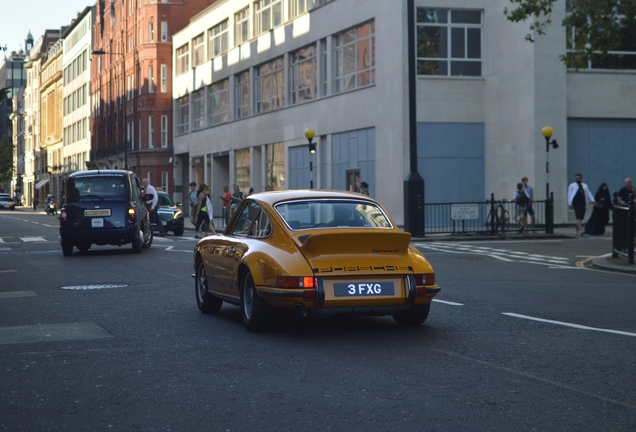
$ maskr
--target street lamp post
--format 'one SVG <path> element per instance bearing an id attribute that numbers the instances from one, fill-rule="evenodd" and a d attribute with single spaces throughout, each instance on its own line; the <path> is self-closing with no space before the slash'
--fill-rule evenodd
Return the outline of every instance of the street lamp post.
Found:
<path id="1" fill-rule="evenodd" d="M 312 155 L 316 153 L 316 144 L 312 142 L 312 141 L 315 136 L 315 131 L 311 128 L 309 128 L 304 131 L 305 136 L 308 140 L 310 157 L 309 163 L 310 169 L 310 189 L 313 189 L 313 168 Z"/>
<path id="2" fill-rule="evenodd" d="M 407 0 L 407 10 L 408 66 L 408 103 L 409 121 L 408 126 L 410 171 L 403 182 L 404 216 L 404 230 L 415 236 L 424 236 L 424 211 L 425 195 L 424 180 L 417 170 L 417 102 L 416 97 L 417 93 L 416 84 L 416 47 L 415 4 L 414 0 Z"/>
<path id="3" fill-rule="evenodd" d="M 92 51 L 92 55 L 106 55 L 104 54 L 120 55 L 122 58 L 122 82 L 123 86 L 122 105 L 121 125 L 122 131 L 122 139 L 124 147 L 124 168 L 128 171 L 128 146 L 126 138 L 126 134 L 125 121 L 126 115 L 125 111 L 126 107 L 126 88 L 125 65 L 125 54 L 121 53 L 113 52 L 107 52 L 100 49 Z"/>
<path id="4" fill-rule="evenodd" d="M 553 234 L 553 202 L 550 196 L 549 185 L 549 150 L 551 145 L 554 149 L 558 148 L 558 144 L 556 140 L 549 141 L 553 134 L 553 128 L 550 126 L 544 126 L 541 131 L 546 141 L 546 204 L 545 209 L 546 229 L 546 233 Z"/>

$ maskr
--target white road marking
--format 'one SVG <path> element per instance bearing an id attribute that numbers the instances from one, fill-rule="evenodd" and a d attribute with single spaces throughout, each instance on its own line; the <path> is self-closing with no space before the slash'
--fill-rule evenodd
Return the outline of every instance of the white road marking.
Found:
<path id="1" fill-rule="evenodd" d="M 33 236 L 31 237 L 20 237 L 20 239 L 24 242 L 46 242 L 47 240 L 40 236 L 40 237 Z"/>
<path id="2" fill-rule="evenodd" d="M 427 243 L 419 242 L 413 244 L 417 247 L 434 251 L 447 253 L 466 254 L 473 254 L 492 258 L 507 262 L 519 262 L 523 263 L 544 265 L 551 269 L 567 268 L 568 269 L 577 269 L 578 267 L 574 266 L 569 263 L 569 258 L 532 254 L 524 252 L 491 248 L 483 246 L 475 246 L 459 243 L 445 243 L 439 242 Z"/>
<path id="3" fill-rule="evenodd" d="M 0 270 L 0 273 L 7 273 L 15 272 L 19 271 L 16 269 L 9 269 L 7 270 Z"/>
<path id="4" fill-rule="evenodd" d="M 457 306 L 464 306 L 464 304 L 460 303 L 453 302 L 436 299 L 431 300 L 434 302 L 443 303 L 448 305 Z"/>
<path id="5" fill-rule="evenodd" d="M 636 333 L 607 329 L 596 328 L 577 324 L 545 319 L 529 316 L 513 313 L 501 313 L 504 315 L 517 318 L 552 324 L 564 326 L 578 329 L 583 330 L 595 331 L 614 334 L 636 337 Z"/>

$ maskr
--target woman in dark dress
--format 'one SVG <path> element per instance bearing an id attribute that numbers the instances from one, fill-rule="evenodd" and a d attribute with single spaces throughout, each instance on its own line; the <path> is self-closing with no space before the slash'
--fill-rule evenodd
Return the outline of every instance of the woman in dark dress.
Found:
<path id="1" fill-rule="evenodd" d="M 591 216 L 585 226 L 584 233 L 592 235 L 604 235 L 606 226 L 609 221 L 609 213 L 612 206 L 611 196 L 608 187 L 606 183 L 602 183 L 597 191 L 595 195 L 595 205 Z"/>

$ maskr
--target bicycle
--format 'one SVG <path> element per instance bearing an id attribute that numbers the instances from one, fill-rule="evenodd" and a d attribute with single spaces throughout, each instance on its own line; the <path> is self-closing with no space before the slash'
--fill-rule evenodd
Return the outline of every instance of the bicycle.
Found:
<path id="1" fill-rule="evenodd" d="M 510 219 L 509 214 L 504 205 L 505 201 L 498 201 L 496 206 L 493 212 L 493 206 L 491 205 L 486 221 L 486 226 L 489 232 L 494 234 L 500 231 L 503 233 L 505 232 L 507 223 Z M 494 217 L 494 229 L 493 226 L 493 215 Z M 492 204 L 488 200 L 487 203 Z"/>

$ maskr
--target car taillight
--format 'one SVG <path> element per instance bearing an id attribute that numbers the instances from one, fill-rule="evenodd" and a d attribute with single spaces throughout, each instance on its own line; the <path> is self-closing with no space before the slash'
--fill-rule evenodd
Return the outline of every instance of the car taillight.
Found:
<path id="1" fill-rule="evenodd" d="M 434 272 L 429 274 L 418 274 L 414 275 L 415 277 L 416 285 L 434 285 L 435 283 L 435 276 Z"/>
<path id="2" fill-rule="evenodd" d="M 128 212 L 128 220 L 134 222 L 135 220 L 135 210 L 133 207 L 129 207 Z"/>
<path id="3" fill-rule="evenodd" d="M 316 288 L 316 282 L 314 276 L 298 277 L 285 277 L 279 276 L 276 283 L 276 287 L 283 288 L 299 288 L 312 289 Z"/>
<path id="4" fill-rule="evenodd" d="M 60 214 L 59 221 L 60 219 L 60 224 L 62 224 L 62 225 L 67 223 L 67 214 L 65 209 L 63 209 Z"/>
<path id="5" fill-rule="evenodd" d="M 427 289 L 424 285 L 435 285 L 435 273 L 429 274 L 418 274 L 414 275 L 416 284 L 416 296 L 425 296 L 427 293 Z"/>

